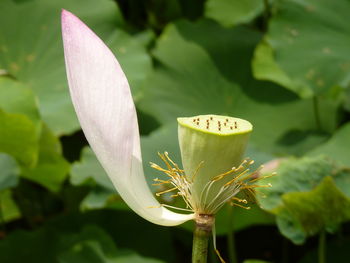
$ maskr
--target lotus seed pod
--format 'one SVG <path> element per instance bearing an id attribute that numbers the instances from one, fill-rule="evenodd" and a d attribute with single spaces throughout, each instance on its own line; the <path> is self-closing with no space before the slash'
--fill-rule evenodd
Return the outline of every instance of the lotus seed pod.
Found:
<path id="1" fill-rule="evenodd" d="M 198 213 L 208 213 L 215 212 L 218 208 L 218 204 L 222 205 L 224 200 L 217 200 L 225 186 L 226 187 L 231 181 L 234 188 L 233 176 L 224 176 L 229 171 L 239 171 L 242 160 L 250 134 L 253 128 L 250 122 L 242 119 L 224 116 L 212 115 L 201 115 L 199 116 L 184 118 L 178 118 L 178 135 L 183 167 L 187 180 L 193 184 L 192 189 L 192 197 L 194 202 L 200 206 L 196 208 Z M 237 192 L 241 189 L 237 184 Z"/>

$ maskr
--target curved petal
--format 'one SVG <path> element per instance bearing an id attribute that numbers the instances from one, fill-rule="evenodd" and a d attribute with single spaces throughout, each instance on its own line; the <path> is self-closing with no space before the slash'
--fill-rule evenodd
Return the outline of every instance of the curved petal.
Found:
<path id="1" fill-rule="evenodd" d="M 193 214 L 185 215 L 172 212 L 160 206 L 159 202 L 155 199 L 148 187 L 144 177 L 141 157 L 139 132 L 135 107 L 132 98 L 128 82 L 119 64 L 110 50 L 86 25 L 70 12 L 62 10 L 62 29 L 67 75 L 72 101 L 82 128 L 90 145 L 124 201 L 138 214 L 147 220 L 156 224 L 171 226 L 180 224 L 193 218 Z"/>

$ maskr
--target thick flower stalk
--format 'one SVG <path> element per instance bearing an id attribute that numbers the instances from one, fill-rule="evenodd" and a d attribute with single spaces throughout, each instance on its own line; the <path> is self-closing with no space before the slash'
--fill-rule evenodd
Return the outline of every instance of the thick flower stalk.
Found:
<path id="1" fill-rule="evenodd" d="M 183 168 L 173 162 L 167 153 L 159 154 L 166 167 L 151 163 L 152 167 L 163 172 L 168 176 L 168 180 L 155 178 L 155 185 L 169 186 L 166 190 L 156 193 L 157 196 L 170 192 L 184 200 L 186 207 L 176 209 L 188 211 L 190 213 L 176 213 L 168 209 L 168 205 L 159 203 L 148 187 L 144 175 L 140 147 L 140 139 L 136 112 L 128 82 L 117 60 L 105 44 L 82 22 L 70 12 L 62 10 L 62 31 L 67 75 L 70 93 L 75 110 L 83 131 L 92 149 L 123 200 L 140 216 L 153 223 L 166 226 L 174 226 L 192 219 L 196 221 L 193 262 L 205 262 L 208 237 L 214 225 L 216 212 L 226 203 L 246 208 L 247 199 L 236 197 L 240 191 L 249 196 L 255 195 L 255 188 L 262 187 L 255 184 L 258 179 L 253 172 L 249 171 L 249 167 L 254 162 L 250 160 L 242 160 L 252 126 L 248 121 L 236 118 L 214 115 L 205 115 L 188 118 L 178 118 L 178 132 Z"/>

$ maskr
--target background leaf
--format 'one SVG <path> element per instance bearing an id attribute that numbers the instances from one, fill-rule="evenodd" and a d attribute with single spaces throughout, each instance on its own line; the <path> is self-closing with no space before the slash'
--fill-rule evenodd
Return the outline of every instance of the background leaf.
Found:
<path id="1" fill-rule="evenodd" d="M 310 151 L 309 155 L 313 155 L 313 156 L 321 154 L 325 154 L 340 162 L 345 165 L 350 166 L 350 161 L 348 157 L 349 156 L 350 146 L 350 124 L 346 124 L 335 133 L 332 138 L 331 138 L 326 142 L 325 143 L 320 145 L 316 148 Z"/>
<path id="2" fill-rule="evenodd" d="M 11 190 L 7 189 L 8 190 L 0 190 L 0 219 L 2 223 L 8 222 L 17 219 L 21 217 L 21 213 L 18 207 L 13 199 Z"/>
<path id="3" fill-rule="evenodd" d="M 249 0 L 245 1 L 233 0 L 210 0 L 206 2 L 205 9 L 205 15 L 208 17 L 218 21 L 220 23 L 225 26 L 231 26 L 236 25 L 241 23 L 245 23 L 249 22 L 262 12 L 263 8 L 263 1 L 257 0 Z"/>
<path id="4" fill-rule="evenodd" d="M 260 39 L 257 33 L 243 28 L 225 29 L 211 22 L 203 20 L 195 24 L 182 21 L 167 27 L 158 41 L 154 54 L 156 59 L 162 63 L 148 81 L 153 84 L 145 86 L 145 94 L 138 105 L 146 112 L 152 115 L 163 123 L 171 122 L 179 116 L 190 116 L 207 113 L 210 108 L 210 113 L 230 115 L 248 119 L 253 123 L 255 131 L 251 139 L 257 149 L 267 152 L 275 152 L 273 145 L 290 130 L 294 129 L 304 131 L 316 129 L 316 124 L 312 110 L 312 100 L 299 100 L 290 93 L 272 84 L 260 83 L 251 78 L 250 61 L 254 47 Z M 278 95 L 281 100 L 277 101 L 271 96 L 265 96 L 272 93 Z M 284 152 L 288 152 L 288 147 L 284 147 Z M 178 49 L 172 49 L 174 44 Z M 186 59 L 191 55 L 191 60 Z M 236 65 L 231 65 L 234 60 Z"/>
<path id="5" fill-rule="evenodd" d="M 38 162 L 36 166 L 32 168 L 23 168 L 21 176 L 25 178 L 35 182 L 45 187 L 54 192 L 59 191 L 70 169 L 70 165 L 64 158 L 61 154 L 61 146 L 58 140 L 46 126 L 43 126 L 40 141 L 39 157 Z"/>
<path id="6" fill-rule="evenodd" d="M 6 154 L 0 153 L 0 166 L 1 170 L 0 175 L 0 191 L 9 188 L 16 186 L 18 183 L 18 177 L 20 170 L 15 160 L 10 156 Z"/>
<path id="7" fill-rule="evenodd" d="M 335 3 L 325 0 L 299 1 L 289 0 L 287 1 L 280 1 L 277 6 L 277 11 L 269 23 L 269 30 L 266 38 L 268 42 L 272 47 L 274 51 L 277 64 L 285 71 L 292 81 L 310 89 L 315 94 L 321 94 L 327 92 L 333 87 L 338 85 L 344 88 L 348 86 L 350 78 L 348 69 L 350 66 L 350 60 L 347 43 L 349 42 L 349 37 L 350 27 L 341 19 L 350 9 L 349 1 L 341 0 Z"/>
<path id="8" fill-rule="evenodd" d="M 34 166 L 38 157 L 38 148 L 41 125 L 40 117 L 38 111 L 36 98 L 32 91 L 24 85 L 22 83 L 0 76 L 0 117 L 1 121 L 0 132 L 0 151 L 5 152 L 13 156 L 22 164 L 28 166 Z"/>
<path id="9" fill-rule="evenodd" d="M 289 0 L 279 1 L 247 0 L 166 0 L 141 1 L 137 0 L 0 0 L 0 263 L 122 262 L 187 262 L 191 256 L 193 221 L 175 228 L 156 226 L 139 217 L 126 206 L 89 148 L 77 121 L 70 101 L 64 65 L 59 14 L 62 8 L 72 12 L 94 30 L 116 55 L 129 80 L 138 115 L 145 175 L 153 193 L 161 189 L 152 186 L 154 178 L 164 176 L 149 166 L 149 162 L 162 163 L 156 153 L 166 151 L 181 166 L 177 135 L 176 117 L 213 113 L 245 118 L 253 124 L 254 130 L 245 156 L 255 159 L 255 168 L 272 160 L 283 160 L 277 177 L 270 178 L 273 188 L 263 189 L 267 198 L 258 197 L 265 210 L 253 204 L 250 211 L 225 206 L 216 217 L 217 246 L 224 258 L 229 259 L 228 240 L 234 232 L 238 262 L 255 260 L 288 263 L 317 261 L 318 231 L 327 227 L 327 261 L 348 262 L 347 248 L 349 236 L 348 203 L 350 197 L 349 140 L 350 101 L 348 0 Z M 181 200 L 164 195 L 159 202 L 182 207 Z M 218 262 L 212 250 L 207 263 Z"/>
<path id="10" fill-rule="evenodd" d="M 269 179 L 265 179 L 263 184 L 271 183 L 273 187 L 263 192 L 266 197 L 260 197 L 259 202 L 263 208 L 277 215 L 277 223 L 282 234 L 289 238 L 295 243 L 300 244 L 304 242 L 306 237 L 314 235 L 324 229 L 333 232 L 342 223 L 350 220 L 350 200 L 347 192 L 343 193 L 342 188 L 348 188 L 350 185 L 343 185 L 350 182 L 345 178 L 349 178 L 349 170 L 340 168 L 332 161 L 322 156 L 312 158 L 292 159 L 282 162 L 277 170 L 278 175 Z M 337 186 L 337 180 L 341 180 L 342 189 Z"/>
<path id="11" fill-rule="evenodd" d="M 277 83 L 282 86 L 290 90 L 295 92 L 303 98 L 311 97 L 313 94 L 312 90 L 307 86 L 292 80 L 290 78 L 281 68 L 276 62 L 274 56 L 274 51 L 267 41 L 263 40 L 257 46 L 254 53 L 254 57 L 252 63 L 252 68 L 254 77 L 260 80 L 268 80 Z"/>
<path id="12" fill-rule="evenodd" d="M 59 20 L 61 9 L 65 8 L 75 13 L 103 38 L 110 39 L 111 45 L 121 53 L 121 64 L 127 68 L 138 66 L 140 71 L 126 70 L 133 85 L 137 86 L 144 74 L 150 70 L 150 61 L 142 45 L 132 40 L 130 36 L 120 30 L 111 35 L 117 25 L 122 25 L 123 20 L 116 4 L 108 0 L 102 0 L 96 9 L 94 0 L 84 1 L 48 1 L 38 0 L 17 4 L 10 0 L 5 0 L 0 2 L 0 23 L 4 25 L 0 30 L 0 67 L 12 77 L 25 83 L 35 92 L 39 99 L 40 112 L 43 119 L 54 133 L 59 135 L 73 132 L 79 128 L 69 96 L 65 72 Z M 121 38 L 119 43 L 115 44 L 115 37 Z"/>

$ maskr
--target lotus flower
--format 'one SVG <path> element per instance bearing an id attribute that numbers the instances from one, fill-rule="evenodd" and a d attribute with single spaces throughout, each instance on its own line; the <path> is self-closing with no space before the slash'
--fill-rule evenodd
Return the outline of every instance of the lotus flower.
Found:
<path id="1" fill-rule="evenodd" d="M 202 214 L 213 216 L 227 202 L 241 207 L 238 203 L 246 203 L 246 199 L 240 199 L 235 196 L 240 191 L 245 191 L 249 194 L 253 193 L 255 188 L 260 186 L 254 184 L 257 179 L 249 171 L 248 166 L 254 162 L 242 159 L 252 126 L 248 121 L 237 118 L 213 115 L 204 115 L 187 118 L 178 118 L 179 128 L 179 141 L 184 169 L 180 169 L 178 165 L 172 161 L 167 153 L 160 155 L 166 165 L 166 169 L 153 163 L 152 167 L 163 172 L 169 176 L 169 180 L 155 179 L 157 185 L 168 184 L 171 188 L 157 194 L 176 191 L 175 196 L 181 196 L 185 201 L 189 214 L 180 214 L 169 210 L 157 201 L 149 189 L 144 177 L 140 147 L 140 139 L 136 112 L 128 82 L 117 60 L 108 48 L 86 25 L 70 12 L 62 10 L 62 29 L 67 76 L 72 100 L 75 110 L 84 133 L 91 147 L 123 200 L 140 216 L 153 223 L 166 226 L 178 225 L 188 220 L 195 219 Z"/>
<path id="2" fill-rule="evenodd" d="M 84 133 L 91 147 L 120 195 L 127 205 L 139 215 L 152 223 L 167 226 L 177 225 L 194 218 L 194 214 L 181 214 L 175 213 L 161 206 L 149 189 L 144 176 L 141 156 L 139 131 L 136 112 L 128 82 L 118 62 L 107 46 L 82 22 L 70 12 L 62 10 L 62 30 L 67 76 L 72 101 L 78 118 Z"/>

